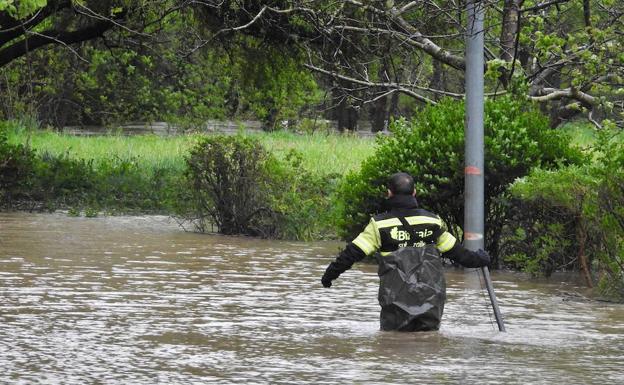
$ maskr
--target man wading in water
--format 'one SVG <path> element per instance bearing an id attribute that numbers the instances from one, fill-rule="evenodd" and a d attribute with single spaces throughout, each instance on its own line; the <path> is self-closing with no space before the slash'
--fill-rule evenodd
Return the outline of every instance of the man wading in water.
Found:
<path id="1" fill-rule="evenodd" d="M 472 251 L 465 248 L 449 233 L 445 230 L 440 217 L 419 207 L 416 199 L 413 179 L 408 173 L 396 173 L 390 177 L 388 185 L 388 198 L 385 202 L 388 211 L 372 217 L 368 225 L 338 256 L 335 261 L 329 264 L 321 280 L 324 287 L 329 288 L 333 281 L 356 262 L 378 251 L 380 285 L 379 292 L 379 302 L 382 307 L 380 317 L 381 330 L 415 331 L 438 330 L 446 297 L 445 293 L 446 289 L 441 256 L 470 268 L 482 267 L 489 264 L 491 258 L 484 250 Z"/>

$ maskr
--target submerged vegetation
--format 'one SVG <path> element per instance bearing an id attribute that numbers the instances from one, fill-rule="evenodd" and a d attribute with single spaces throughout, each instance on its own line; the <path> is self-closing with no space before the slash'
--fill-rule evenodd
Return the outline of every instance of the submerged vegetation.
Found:
<path id="1" fill-rule="evenodd" d="M 594 137 L 589 152 L 593 162 L 581 166 L 571 165 L 552 172 L 538 167 L 526 177 L 517 181 L 511 188 L 514 226 L 509 225 L 506 230 L 511 231 L 505 239 L 504 249 L 507 265 L 536 274 L 550 275 L 554 271 L 570 268 L 581 271 L 588 286 L 598 285 L 600 292 L 609 297 L 624 298 L 624 136 L 621 131 L 604 129 Z"/>

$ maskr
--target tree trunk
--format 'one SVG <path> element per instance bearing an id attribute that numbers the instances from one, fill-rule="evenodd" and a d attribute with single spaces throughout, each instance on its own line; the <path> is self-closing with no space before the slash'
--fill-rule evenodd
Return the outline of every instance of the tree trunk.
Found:
<path id="1" fill-rule="evenodd" d="M 373 102 L 372 109 L 371 107 L 369 115 L 371 126 L 371 132 L 380 132 L 387 128 L 388 116 L 388 112 L 387 108 L 388 102 L 388 96 L 382 96 Z M 388 66 L 385 60 L 382 65 L 379 66 L 377 73 L 379 80 L 386 78 L 388 70 Z M 388 92 L 388 89 L 383 89 L 379 92 Z"/>
<path id="2" fill-rule="evenodd" d="M 516 38 L 518 31 L 520 16 L 519 12 L 521 0 L 505 0 L 503 10 L 503 18 L 500 39 L 500 58 L 505 61 L 510 62 L 514 59 Z"/>
<path id="3" fill-rule="evenodd" d="M 430 83 L 430 88 L 438 90 L 446 90 L 446 80 L 445 76 L 443 63 L 434 59 L 433 64 L 433 72 L 432 77 Z M 438 101 L 441 99 L 441 95 L 435 94 L 433 96 L 434 100 Z"/>
<path id="4" fill-rule="evenodd" d="M 503 17 L 500 39 L 500 58 L 507 62 L 511 62 L 515 60 L 516 52 L 516 46 L 517 36 L 519 31 L 520 15 L 519 11 L 522 0 L 504 0 Z M 515 65 L 513 62 L 511 69 L 500 68 L 500 80 L 504 88 L 507 88 L 510 78 L 510 73 Z"/>
<path id="5" fill-rule="evenodd" d="M 583 0 L 583 7 L 584 21 L 586 28 L 591 28 L 592 24 L 591 23 L 591 21 L 590 0 Z"/>
<path id="6" fill-rule="evenodd" d="M 370 112 L 371 132 L 380 132 L 387 128 L 387 123 L 388 119 L 387 108 L 387 96 L 383 96 L 374 102 Z"/>
<path id="7" fill-rule="evenodd" d="M 391 97 L 388 116 L 389 120 L 393 117 L 399 116 L 400 115 L 399 104 L 399 93 L 395 92 L 396 93 L 393 93 Z"/>
<path id="8" fill-rule="evenodd" d="M 338 129 L 341 133 L 345 130 L 357 130 L 358 111 L 352 106 L 348 102 L 346 98 L 343 98 L 338 105 L 334 108 L 334 117 L 337 121 Z"/>
<path id="9" fill-rule="evenodd" d="M 587 232 L 581 218 L 577 217 L 575 225 L 577 234 L 578 246 L 578 252 L 577 256 L 579 263 L 580 270 L 586 283 L 589 288 L 593 287 L 587 256 L 585 253 L 585 248 L 587 237 Z"/>

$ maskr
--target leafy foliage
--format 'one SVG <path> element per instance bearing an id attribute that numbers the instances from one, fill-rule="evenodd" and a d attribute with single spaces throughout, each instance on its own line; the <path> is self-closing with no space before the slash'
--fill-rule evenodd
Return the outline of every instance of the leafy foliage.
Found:
<path id="1" fill-rule="evenodd" d="M 298 118 L 302 109 L 318 103 L 321 98 L 319 87 L 311 74 L 301 68 L 302 59 L 293 55 L 284 55 L 275 47 L 267 46 L 246 38 L 243 47 L 239 52 L 240 59 L 235 70 L 241 79 L 239 90 L 243 107 L 248 108 L 253 115 L 263 121 L 266 130 L 271 131 L 281 128 L 278 123 L 285 120 Z"/>
<path id="2" fill-rule="evenodd" d="M 314 240 L 326 237 L 334 237 L 335 230 L 332 226 L 334 194 L 340 175 L 334 174 L 317 174 L 306 169 L 303 165 L 303 157 L 299 151 L 291 150 L 286 156 L 284 161 L 273 163 L 269 172 L 272 177 L 271 194 L 271 205 L 277 219 L 276 227 L 277 231 L 276 237 L 283 239 L 306 240 Z"/>
<path id="3" fill-rule="evenodd" d="M 275 231 L 270 217 L 272 213 L 268 204 L 267 186 L 269 182 L 267 171 L 267 163 L 273 160 L 257 141 L 241 136 L 214 136 L 212 137 L 202 137 L 187 158 L 187 168 L 186 175 L 190 183 L 198 226 L 200 230 L 206 229 L 208 224 L 212 223 L 216 224 L 220 232 L 225 234 L 272 235 Z"/>
<path id="4" fill-rule="evenodd" d="M 354 0 L 344 4 L 319 0 L 275 0 L 259 2 L 226 0 L 137 2 L 128 0 L 82 1 L 48 0 L 1 0 L 0 5 L 0 67 L 18 60 L 10 69 L 19 73 L 19 85 L 2 78 L 3 89 L 11 88 L 16 97 L 2 97 L 20 105 L 24 99 L 37 106 L 38 117 L 45 121 L 64 121 L 49 117 L 80 111 L 67 121 L 72 123 L 116 122 L 120 119 L 191 119 L 248 114 L 264 121 L 269 129 L 316 103 L 321 93 L 308 69 L 327 77 L 322 87 L 331 92 L 336 112 L 341 127 L 355 127 L 356 107 L 369 108 L 376 130 L 384 126 L 387 119 L 401 108 L 436 102 L 441 95 L 462 96 L 465 59 L 459 52 L 463 51 L 466 22 L 461 16 L 466 7 L 460 2 L 366 1 Z M 598 125 L 606 117 L 623 126 L 622 80 L 624 73 L 622 2 L 613 0 L 536 2 L 530 1 L 482 4 L 485 14 L 485 41 L 488 57 L 486 87 L 489 91 L 517 92 L 543 104 L 549 110 L 553 127 L 582 112 Z M 63 71 L 47 70 L 59 66 L 59 61 L 72 63 Z M 55 45 L 56 49 L 43 52 L 42 47 Z M 46 108 L 45 98 L 55 100 Z"/>
<path id="5" fill-rule="evenodd" d="M 267 129 L 274 129 L 281 120 L 296 119 L 304 107 L 316 103 L 320 97 L 315 79 L 300 66 L 302 60 L 297 51 L 285 52 L 252 37 L 242 37 L 230 45 L 212 44 L 209 49 L 196 49 L 202 43 L 190 28 L 199 24 L 189 9 L 166 12 L 169 7 L 177 7 L 174 2 L 166 1 L 159 13 L 158 6 L 130 4 L 131 18 L 126 25 L 127 29 L 112 30 L 104 41 L 94 40 L 85 43 L 69 52 L 66 46 L 54 47 L 46 51 L 38 50 L 15 60 L 3 68 L 0 85 L 4 91 L 1 97 L 0 118 L 17 119 L 27 114 L 44 123 L 57 127 L 69 125 L 114 125 L 137 121 L 166 121 L 185 128 L 201 128 L 206 120 L 230 118 L 255 118 L 264 121 Z M 136 24 L 141 36 L 129 31 Z"/>
<path id="6" fill-rule="evenodd" d="M 14 0 L 0 0 L 0 12 L 7 12 L 11 17 L 19 19 L 23 18 L 32 14 L 39 9 L 43 7 L 47 4 L 47 0 L 22 0 L 18 1 Z"/>
<path id="7" fill-rule="evenodd" d="M 510 189 L 512 195 L 510 220 L 504 230 L 501 253 L 506 265 L 519 270 L 523 270 L 535 275 L 550 275 L 555 271 L 569 269 L 580 269 L 578 250 L 578 232 L 581 228 L 581 219 L 589 201 L 595 200 L 597 181 L 589 172 L 589 166 L 571 166 L 558 170 L 548 170 L 536 169 L 526 178 L 518 180 Z"/>
<path id="8" fill-rule="evenodd" d="M 505 259 L 517 267 L 539 274 L 549 275 L 552 271 L 562 269 L 587 269 L 588 284 L 597 281 L 603 294 L 613 297 L 624 298 L 624 212 L 624 155 L 624 142 L 619 133 L 604 129 L 599 135 L 593 152 L 594 160 L 591 165 L 580 167 L 571 166 L 555 171 L 536 170 L 526 178 L 515 183 L 511 190 L 517 202 L 517 212 L 509 226 L 509 231 L 525 230 L 526 236 L 519 238 L 510 237 L 504 250 Z M 544 240 L 549 240 L 552 247 L 543 250 Z"/>
<path id="9" fill-rule="evenodd" d="M 330 201 L 327 196 L 331 194 L 333 185 L 331 177 L 317 176 L 303 169 L 301 155 L 295 151 L 290 152 L 284 161 L 279 161 L 267 151 L 256 139 L 242 136 L 212 136 L 201 138 L 188 156 L 186 176 L 191 203 L 182 217 L 193 222 L 199 231 L 208 231 L 215 224 L 219 232 L 226 234 L 241 234 L 292 239 L 317 239 L 327 232 Z"/>
<path id="10" fill-rule="evenodd" d="M 6 127 L 0 124 L 0 207 L 4 207 L 10 205 L 13 200 L 18 199 L 29 190 L 30 185 L 33 181 L 36 161 L 35 153 L 26 145 L 21 144 L 13 145 L 8 143 Z"/>

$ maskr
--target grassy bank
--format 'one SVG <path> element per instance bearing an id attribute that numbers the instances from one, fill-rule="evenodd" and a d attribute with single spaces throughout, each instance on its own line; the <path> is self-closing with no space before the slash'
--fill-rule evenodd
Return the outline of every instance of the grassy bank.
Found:
<path id="1" fill-rule="evenodd" d="M 142 168 L 149 170 L 160 169 L 182 170 L 184 166 L 184 157 L 199 137 L 192 134 L 168 137 L 162 137 L 154 135 L 128 136 L 119 135 L 101 136 L 73 136 L 52 131 L 27 129 L 16 124 L 9 124 L 8 129 L 8 139 L 11 144 L 27 144 L 40 154 L 47 153 L 55 156 L 66 155 L 71 159 L 91 160 L 97 165 L 112 159 L 129 160 L 140 162 Z M 348 135 L 309 134 L 303 135 L 287 132 L 276 132 L 272 133 L 253 133 L 245 134 L 256 136 L 265 147 L 279 158 L 284 158 L 291 150 L 295 150 L 301 154 L 303 168 L 316 174 L 344 174 L 349 171 L 357 170 L 360 164 L 372 151 L 374 144 L 374 138 L 364 138 Z"/>
<path id="2" fill-rule="evenodd" d="M 574 121 L 576 122 L 571 122 L 564 125 L 560 129 L 569 134 L 572 139 L 572 144 L 579 147 L 584 149 L 588 149 L 595 144 L 596 138 L 596 128 L 587 122 L 583 121 Z"/>
<path id="3" fill-rule="evenodd" d="M 47 130 L 28 129 L 18 124 L 0 122 L 4 143 L 5 159 L 14 159 L 3 167 L 2 174 L 6 180 L 0 188 L 1 207 L 9 208 L 54 210 L 67 209 L 77 215 L 161 213 L 184 215 L 187 219 L 191 210 L 192 189 L 183 177 L 187 167 L 186 158 L 204 135 L 193 134 L 165 137 L 153 135 L 127 136 L 120 135 L 88 136 L 75 136 Z M 264 201 L 275 209 L 272 218 L 280 217 L 279 228 L 281 236 L 293 239 L 311 239 L 319 237 L 335 237 L 331 218 L 332 197 L 337 181 L 348 172 L 358 170 L 362 161 L 372 153 L 375 143 L 374 138 L 318 133 L 304 135 L 286 132 L 242 132 L 241 136 L 252 137 L 277 158 L 280 165 L 275 176 L 283 186 Z"/>

